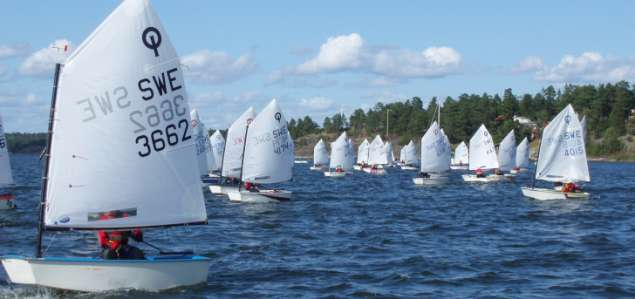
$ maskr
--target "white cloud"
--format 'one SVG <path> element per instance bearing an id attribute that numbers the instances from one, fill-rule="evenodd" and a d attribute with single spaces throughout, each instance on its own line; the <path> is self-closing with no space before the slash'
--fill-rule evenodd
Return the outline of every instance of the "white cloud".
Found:
<path id="1" fill-rule="evenodd" d="M 6 92 L 1 94 L 0 95 L 0 105 L 7 107 L 17 107 L 21 106 L 23 107 L 30 106 L 36 104 L 40 104 L 38 102 L 38 98 L 35 94 L 30 92 L 25 94 L 21 93 L 13 92 Z"/>
<path id="2" fill-rule="evenodd" d="M 41 49 L 33 53 L 28 57 L 24 61 L 18 68 L 18 72 L 23 75 L 32 76 L 41 76 L 50 75 L 52 72 L 56 63 L 60 63 L 64 61 L 69 54 L 69 51 L 64 51 L 65 46 L 71 47 L 71 43 L 65 39 L 58 39 L 51 44 L 46 48 Z"/>
<path id="3" fill-rule="evenodd" d="M 26 44 L 18 44 L 16 45 L 0 45 L 0 59 L 13 57 L 20 56 L 27 54 L 29 50 L 29 46 Z"/>
<path id="4" fill-rule="evenodd" d="M 559 63 L 553 66 L 545 65 L 540 58 L 536 57 L 529 60 L 525 58 L 516 69 L 520 69 L 524 66 L 526 72 L 533 72 L 536 80 L 549 82 L 560 83 L 593 82 L 612 82 L 624 80 L 631 80 L 635 79 L 635 60 L 631 59 L 622 59 L 611 57 L 606 57 L 599 53 L 595 52 L 585 52 L 577 56 L 568 54 L 563 56 Z"/>
<path id="5" fill-rule="evenodd" d="M 288 77 L 294 77 L 327 73 L 346 72 L 359 72 L 377 75 L 384 78 L 378 83 L 383 84 L 387 82 L 399 82 L 413 78 L 432 78 L 446 76 L 460 72 L 462 58 L 459 52 L 449 47 L 430 47 L 420 51 L 396 48 L 380 48 L 367 46 L 363 38 L 356 33 L 329 38 L 320 48 L 319 53 L 314 57 L 296 66 L 284 68 L 271 73 L 269 79 L 273 83 L 286 82 Z"/>
<path id="6" fill-rule="evenodd" d="M 523 73 L 537 71 L 543 69 L 545 65 L 543 59 L 539 57 L 535 56 L 529 56 L 522 59 L 519 63 L 513 70 L 514 73 Z"/>
<path id="7" fill-rule="evenodd" d="M 221 84 L 236 81 L 253 73 L 257 70 L 258 66 L 250 54 L 245 54 L 235 58 L 226 53 L 217 51 L 202 50 L 182 57 L 181 62 L 186 65 L 185 74 L 192 77 L 197 82 L 209 84 Z"/>
<path id="8" fill-rule="evenodd" d="M 334 105 L 334 104 L 333 100 L 323 97 L 312 97 L 310 98 L 302 98 L 299 103 L 300 107 L 313 111 L 323 111 L 331 109 Z"/>

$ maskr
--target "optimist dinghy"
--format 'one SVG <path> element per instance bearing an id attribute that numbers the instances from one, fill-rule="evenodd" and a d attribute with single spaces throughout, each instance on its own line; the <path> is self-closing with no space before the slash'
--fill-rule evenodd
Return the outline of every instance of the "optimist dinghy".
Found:
<path id="1" fill-rule="evenodd" d="M 499 163 L 493 141 L 492 137 L 485 126 L 482 124 L 469 141 L 469 170 L 475 171 L 478 170 L 482 171 L 499 168 Z M 465 182 L 472 182 L 485 183 L 502 181 L 506 178 L 502 175 L 491 174 L 486 176 L 479 176 L 475 174 L 463 174 L 462 177 Z"/>
<path id="2" fill-rule="evenodd" d="M 322 139 L 321 138 L 318 142 L 314 147 L 314 153 L 313 166 L 310 167 L 310 170 L 320 171 L 328 169 L 327 168 L 327 164 L 329 164 L 329 158 L 328 151 L 326 147 L 326 145 Z"/>
<path id="3" fill-rule="evenodd" d="M 202 182 L 203 187 L 209 186 L 214 180 L 210 178 L 210 175 L 216 167 L 215 160 L 213 156 L 213 152 L 206 127 L 200 119 L 198 111 L 193 108 L 190 112 L 192 131 L 196 146 L 196 153 L 198 160 L 198 167 Z"/>
<path id="4" fill-rule="evenodd" d="M 449 167 L 453 170 L 467 170 L 468 168 L 469 158 L 469 154 L 467 145 L 462 141 L 456 148 L 454 152 L 454 156 L 451 161 L 451 166 Z"/>
<path id="5" fill-rule="evenodd" d="M 513 129 L 504 137 L 499 146 L 498 156 L 499 160 L 499 169 L 501 173 L 507 172 L 511 172 L 515 168 L 516 158 L 516 144 L 514 131 Z M 505 173 L 504 176 L 509 177 L 516 176 L 512 173 Z"/>
<path id="6" fill-rule="evenodd" d="M 249 107 L 228 129 L 227 134 L 227 138 L 223 152 L 221 167 L 221 175 L 217 184 L 213 184 L 209 186 L 210 192 L 218 195 L 222 194 L 226 195 L 230 192 L 237 192 L 240 181 L 240 173 L 243 161 L 243 156 L 244 140 L 247 126 L 256 117 L 253 107 Z"/>
<path id="7" fill-rule="evenodd" d="M 531 187 L 522 187 L 521 190 L 524 196 L 539 200 L 578 199 L 585 199 L 589 197 L 589 194 L 585 192 L 564 192 L 560 189 L 556 190 L 553 188 L 538 188 L 534 186 L 536 180 L 558 183 L 590 182 L 590 178 L 585 148 L 584 131 L 582 126 L 572 106 L 569 104 L 544 128 L 539 149 L 537 165 L 535 171 L 534 179 Z"/>
<path id="8" fill-rule="evenodd" d="M 357 155 L 357 159 L 356 163 L 353 167 L 354 170 L 361 171 L 364 167 L 364 166 L 368 164 L 369 160 L 369 143 L 368 139 L 364 139 L 364 141 L 359 145 Z"/>
<path id="9" fill-rule="evenodd" d="M 5 189 L 14 185 L 14 182 L 10 163 L 10 159 L 8 151 L 6 139 L 5 137 L 2 117 L 0 114 L 0 210 L 8 210 L 13 209 L 17 206 L 13 202 L 14 196 L 9 193 L 5 193 Z"/>
<path id="10" fill-rule="evenodd" d="M 523 171 L 527 171 L 529 164 L 529 148 L 528 139 L 525 137 L 517 147 L 516 150 L 516 157 L 515 168 L 510 171 L 511 174 L 519 174 Z"/>
<path id="11" fill-rule="evenodd" d="M 222 163 L 225 146 L 225 140 L 223 136 L 220 131 L 221 130 L 217 130 L 209 137 L 209 141 L 211 146 L 211 152 L 212 152 L 211 156 L 214 160 L 214 168 L 212 168 L 210 173 L 210 177 L 221 177 Z"/>
<path id="12" fill-rule="evenodd" d="M 273 184 L 291 180 L 293 174 L 294 154 L 294 146 L 292 138 L 288 131 L 287 122 L 275 98 L 262 110 L 246 128 L 243 161 L 240 173 L 241 181 L 245 183 L 256 184 Z M 230 201 L 259 203 L 264 202 L 275 202 L 289 200 L 293 194 L 289 191 L 279 190 L 245 190 L 242 183 L 237 191 L 228 192 Z"/>
<path id="13" fill-rule="evenodd" d="M 353 169 L 353 160 L 352 153 L 349 141 L 346 132 L 343 132 L 336 140 L 335 142 L 331 143 L 331 158 L 329 166 L 329 170 L 324 173 L 325 176 L 330 177 L 344 177 L 349 172 Z"/>
<path id="14" fill-rule="evenodd" d="M 421 139 L 421 162 L 420 169 L 421 175 L 413 179 L 414 184 L 419 185 L 438 184 L 446 182 L 448 181 L 447 173 L 450 169 L 450 160 L 451 156 L 449 143 L 443 131 L 438 125 L 436 121 L 434 121 Z"/>
<path id="15" fill-rule="evenodd" d="M 80 45 L 64 64 L 56 66 L 47 145 L 44 156 L 41 205 L 35 257 L 4 256 L 1 260 L 11 282 L 78 291 L 97 292 L 124 289 L 155 291 L 199 284 L 206 281 L 210 260 L 206 257 L 186 255 L 159 256 L 136 260 L 106 260 L 99 258 L 80 258 L 44 257 L 42 253 L 42 235 L 47 231 L 80 230 L 120 230 L 181 225 L 206 224 L 207 218 L 199 174 L 186 92 L 179 58 L 156 14 L 146 0 L 126 0 Z M 102 218 L 116 211 L 124 212 L 120 218 Z M 109 99 L 111 110 L 97 108 Z"/>
<path id="16" fill-rule="evenodd" d="M 416 144 L 411 140 L 408 144 L 401 149 L 400 154 L 400 161 L 402 162 L 401 169 L 404 170 L 416 170 L 418 169 L 417 165 L 419 165 L 419 161 L 417 158 Z"/>
<path id="17" fill-rule="evenodd" d="M 368 147 L 368 155 L 369 159 L 368 164 L 369 166 L 361 168 L 363 171 L 372 175 L 384 175 L 385 173 L 384 165 L 386 165 L 388 156 L 386 152 L 386 148 L 383 141 L 379 135 L 377 135 L 373 140 Z"/>

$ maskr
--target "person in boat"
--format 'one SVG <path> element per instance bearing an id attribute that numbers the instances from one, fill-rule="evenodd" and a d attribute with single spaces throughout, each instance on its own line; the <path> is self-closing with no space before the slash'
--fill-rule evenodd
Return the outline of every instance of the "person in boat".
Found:
<path id="1" fill-rule="evenodd" d="M 567 193 L 569 193 L 580 192 L 581 190 L 575 183 L 571 182 L 566 182 L 562 187 L 561 191 Z"/>
<path id="2" fill-rule="evenodd" d="M 341 168 L 343 167 L 338 166 L 335 171 L 338 173 L 341 173 L 345 171 Z"/>
<path id="3" fill-rule="evenodd" d="M 0 201 L 6 201 L 6 207 L 9 209 L 13 209 L 18 207 L 13 203 L 14 196 L 10 193 L 6 193 L 8 194 L 4 194 L 0 195 Z"/>
<path id="4" fill-rule="evenodd" d="M 259 191 L 256 185 L 250 182 L 245 182 L 244 186 L 247 191 L 252 192 L 257 192 Z"/>
<path id="5" fill-rule="evenodd" d="M 485 174 L 481 168 L 479 168 L 475 170 L 475 174 L 477 178 L 484 178 L 485 176 Z"/>
<path id="6" fill-rule="evenodd" d="M 420 177 L 428 179 L 426 178 L 430 178 L 430 174 L 426 172 L 420 172 Z"/>
<path id="7" fill-rule="evenodd" d="M 100 246 L 102 250 L 102 257 L 105 259 L 144 259 L 145 257 L 143 251 L 138 248 L 128 244 L 130 237 L 137 242 L 143 242 L 143 232 L 139 229 L 133 229 L 135 230 L 115 231 L 107 231 L 101 230 L 97 232 Z M 111 211 L 102 217 L 103 220 L 128 217 L 119 211 Z"/>
<path id="8" fill-rule="evenodd" d="M 498 168 L 494 170 L 494 174 L 497 175 L 503 175 L 503 172 L 499 169 Z"/>

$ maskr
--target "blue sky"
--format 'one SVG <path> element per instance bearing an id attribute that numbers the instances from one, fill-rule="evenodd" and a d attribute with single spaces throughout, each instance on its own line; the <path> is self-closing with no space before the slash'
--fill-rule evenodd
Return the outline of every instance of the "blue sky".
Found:
<path id="1" fill-rule="evenodd" d="M 208 127 L 223 128 L 251 104 L 259 111 L 273 97 L 278 98 L 288 118 L 310 115 L 321 123 L 323 117 L 342 110 L 347 113 L 358 107 L 369 108 L 379 101 L 394 101 L 420 95 L 426 102 L 433 96 L 457 96 L 462 93 L 501 93 L 506 88 L 512 88 L 516 94 L 528 92 L 533 93 L 550 84 L 561 86 L 565 83 L 598 83 L 625 80 L 635 82 L 635 1 L 388 1 L 380 2 L 358 1 L 187 1 L 153 0 L 153 4 L 188 70 L 186 77 L 191 106 L 197 108 Z M 53 62 L 57 57 L 47 52 L 52 44 L 69 41 L 71 48 L 78 45 L 118 4 L 119 0 L 23 1 L 5 1 L 0 14 L 0 112 L 4 118 L 7 131 L 39 132 L 46 129 Z"/>

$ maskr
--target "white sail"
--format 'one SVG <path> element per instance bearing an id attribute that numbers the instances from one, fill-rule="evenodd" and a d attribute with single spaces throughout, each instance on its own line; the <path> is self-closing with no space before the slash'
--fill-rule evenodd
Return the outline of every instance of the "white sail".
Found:
<path id="1" fill-rule="evenodd" d="M 515 166 L 518 168 L 525 168 L 525 169 L 529 167 L 529 144 L 527 138 L 525 137 L 520 143 L 516 149 L 516 157 Z"/>
<path id="2" fill-rule="evenodd" d="M 354 164 L 355 164 L 355 154 L 353 142 L 349 137 L 347 140 L 347 146 L 348 154 L 346 163 L 347 167 L 347 169 L 352 169 Z"/>
<path id="3" fill-rule="evenodd" d="M 369 142 L 367 139 L 363 139 L 365 140 L 359 145 L 357 155 L 357 163 L 359 164 L 368 163 L 369 161 Z"/>
<path id="4" fill-rule="evenodd" d="M 368 164 L 373 165 L 383 165 L 387 164 L 387 157 L 384 144 L 380 136 L 378 134 L 369 145 L 369 160 Z"/>
<path id="5" fill-rule="evenodd" d="M 221 170 L 223 157 L 225 148 L 225 140 L 221 134 L 220 130 L 216 130 L 209 138 L 212 150 L 215 163 L 215 168 L 211 171 L 217 171 Z"/>
<path id="6" fill-rule="evenodd" d="M 587 162 L 584 138 L 581 124 L 576 116 L 572 106 L 569 104 L 555 117 L 543 131 L 536 171 L 536 179 L 555 182 L 569 182 L 590 181 L 588 166 Z"/>
<path id="7" fill-rule="evenodd" d="M 485 126 L 482 124 L 469 141 L 469 170 L 484 169 L 482 170 L 499 168 L 499 164 L 492 137 Z"/>
<path id="8" fill-rule="evenodd" d="M 394 157 L 393 148 L 391 142 L 386 142 L 384 146 L 385 147 L 384 152 L 385 150 L 386 156 L 387 164 L 391 164 L 394 163 L 395 159 Z"/>
<path id="9" fill-rule="evenodd" d="M 335 141 L 331 143 L 331 158 L 329 168 L 335 168 L 340 167 L 346 171 L 352 170 L 352 162 L 350 154 L 351 154 L 346 132 L 343 132 Z"/>
<path id="10" fill-rule="evenodd" d="M 295 158 L 293 141 L 289 133 L 286 120 L 275 98 L 254 119 L 249 126 L 247 136 L 245 148 L 245 159 L 242 174 L 242 180 L 254 183 L 275 183 L 287 181 L 292 178 L 292 170 Z"/>
<path id="11" fill-rule="evenodd" d="M 419 162 L 417 155 L 416 146 L 412 140 L 403 148 L 403 156 L 402 161 L 407 165 L 417 165 Z"/>
<path id="12" fill-rule="evenodd" d="M 196 157 L 197 155 L 199 173 L 202 177 L 208 174 L 213 165 L 209 165 L 215 161 L 209 161 L 209 153 L 211 152 L 211 148 L 207 134 L 206 129 L 199 117 L 198 111 L 195 108 L 190 111 L 191 124 L 192 128 L 192 134 L 195 141 L 196 149 Z"/>
<path id="13" fill-rule="evenodd" d="M 249 107 L 228 129 L 227 136 L 222 165 L 222 177 L 240 178 L 240 173 L 242 164 L 244 147 L 244 142 L 247 125 L 256 117 L 253 107 Z"/>
<path id="14" fill-rule="evenodd" d="M 421 139 L 421 159 L 420 168 L 421 172 L 432 173 L 441 173 L 450 170 L 450 152 L 444 136 L 435 120 Z"/>
<path id="15" fill-rule="evenodd" d="M 509 171 L 516 167 L 516 143 L 515 136 L 513 128 L 504 138 L 501 142 L 499 146 L 499 150 L 498 154 L 499 160 L 499 169 L 502 171 Z"/>
<path id="16" fill-rule="evenodd" d="M 106 19 L 75 51 L 66 61 L 59 78 L 52 139 L 44 223 L 49 227 L 84 229 L 144 227 L 204 222 L 207 218 L 195 151 L 195 139 L 189 114 L 189 107 L 179 58 L 158 18 L 148 1 L 123 1 Z M 109 211 L 120 211 L 114 219 L 103 220 Z"/>
<path id="17" fill-rule="evenodd" d="M 314 156 L 313 160 L 314 165 L 325 165 L 329 163 L 329 158 L 328 151 L 325 144 L 321 138 L 316 145 L 314 147 Z"/>
<path id="18" fill-rule="evenodd" d="M 11 167 L 9 154 L 8 150 L 7 141 L 5 137 L 3 122 L 2 116 L 0 114 L 0 187 L 14 184 Z"/>
<path id="19" fill-rule="evenodd" d="M 452 159 L 452 163 L 455 164 L 467 165 L 469 160 L 469 153 L 467 145 L 462 141 L 456 148 L 454 154 L 454 158 Z"/>

